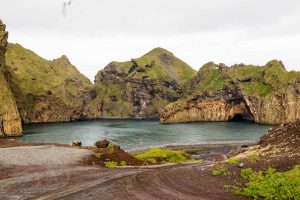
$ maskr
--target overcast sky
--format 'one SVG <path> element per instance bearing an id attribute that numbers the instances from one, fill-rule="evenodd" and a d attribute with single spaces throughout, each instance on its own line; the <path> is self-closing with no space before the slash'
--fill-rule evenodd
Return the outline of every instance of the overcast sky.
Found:
<path id="1" fill-rule="evenodd" d="M 10 42 L 19 43 L 47 59 L 53 59 L 65 54 L 78 69 L 92 80 L 97 71 L 104 67 L 111 61 L 125 61 L 142 55 L 156 47 L 163 47 L 174 53 L 178 57 L 185 61 L 197 70 L 205 63 L 211 61 L 224 63 L 228 65 L 239 63 L 262 65 L 274 58 L 282 60 L 288 70 L 300 70 L 300 0 L 294 0 L 163 0 L 72 0 L 71 5 L 67 5 L 63 11 L 63 4 L 68 0 L 0 0 L 0 18 L 6 23 Z"/>

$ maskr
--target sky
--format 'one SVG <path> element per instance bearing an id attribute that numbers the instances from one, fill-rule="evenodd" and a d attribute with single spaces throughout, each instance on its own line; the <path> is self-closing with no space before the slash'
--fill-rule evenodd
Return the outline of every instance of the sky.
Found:
<path id="1" fill-rule="evenodd" d="M 204 64 L 211 61 L 228 65 L 239 63 L 262 65 L 273 59 L 282 60 L 288 70 L 300 70 L 300 0 L 179 0 L 29 0 L 0 0 L 0 18 L 6 24 L 9 35 L 9 42 L 18 43 L 49 60 L 66 55 L 75 66 L 85 75 L 92 80 L 98 71 L 112 61 L 124 61 L 139 57 L 156 47 L 165 48 L 197 70 Z"/>

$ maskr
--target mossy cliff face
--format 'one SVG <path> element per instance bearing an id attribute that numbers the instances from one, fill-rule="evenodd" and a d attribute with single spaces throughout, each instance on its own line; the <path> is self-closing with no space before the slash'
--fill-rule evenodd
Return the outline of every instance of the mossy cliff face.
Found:
<path id="1" fill-rule="evenodd" d="M 6 49 L 7 44 L 7 40 L 8 34 L 5 30 L 5 26 L 0 19 L 0 137 L 9 136 L 16 136 L 21 135 L 22 132 L 21 121 L 17 108 L 14 97 L 5 79 L 4 75 L 2 71 L 4 67 L 4 57 Z"/>
<path id="2" fill-rule="evenodd" d="M 185 81 L 193 77 L 196 73 L 192 68 L 182 61 L 177 58 L 170 52 L 161 48 L 156 48 L 139 58 L 126 62 L 112 62 L 106 66 L 103 70 L 99 71 L 95 78 L 95 87 L 97 92 L 98 100 L 101 104 L 101 113 L 103 118 L 159 118 L 161 109 L 169 103 L 176 101 L 182 94 L 182 86 Z"/>
<path id="3" fill-rule="evenodd" d="M 264 124 L 277 124 L 295 121 L 300 118 L 300 72 L 287 72 L 281 62 L 273 59 L 264 66 L 240 65 L 235 65 L 229 68 L 223 64 L 208 63 L 201 68 L 196 76 L 184 85 L 185 92 L 182 98 L 178 101 L 167 105 L 162 113 L 161 118 L 161 123 L 191 122 L 189 121 L 225 121 L 245 119 Z"/>
<path id="4" fill-rule="evenodd" d="M 89 119 L 100 118 L 99 106 L 92 100 L 96 98 L 92 83 L 75 68 L 70 62 L 66 56 L 49 61 L 42 58 L 33 52 L 24 48 L 18 44 L 8 44 L 7 51 L 5 58 L 6 66 L 4 72 L 14 95 L 22 119 L 24 123 L 55 122 L 69 121 L 81 119 Z"/>

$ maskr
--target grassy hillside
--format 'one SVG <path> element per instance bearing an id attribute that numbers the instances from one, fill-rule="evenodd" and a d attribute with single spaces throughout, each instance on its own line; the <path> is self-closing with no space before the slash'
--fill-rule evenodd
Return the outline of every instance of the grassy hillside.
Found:
<path id="1" fill-rule="evenodd" d="M 49 61 L 39 56 L 30 50 L 26 49 L 18 44 L 9 44 L 7 48 L 7 52 L 5 56 L 5 60 L 6 64 L 5 73 L 16 99 L 22 117 L 25 122 L 54 121 L 57 119 L 59 121 L 67 121 L 73 118 L 72 112 L 80 112 L 79 108 L 75 109 L 76 106 L 81 106 L 89 97 L 89 91 L 92 87 L 92 83 L 72 65 L 66 56 L 65 56 Z M 65 108 L 61 110 L 62 113 L 58 110 L 63 107 Z M 59 112 L 56 114 L 52 112 Z"/>
<path id="2" fill-rule="evenodd" d="M 246 95 L 252 95 L 260 97 L 264 97 L 273 92 L 273 91 L 277 91 L 287 87 L 289 85 L 297 85 L 297 82 L 300 78 L 300 72 L 292 71 L 289 72 L 285 70 L 285 68 L 281 61 L 272 60 L 264 66 L 244 65 L 235 65 L 228 67 L 222 64 L 218 65 L 213 63 L 208 63 L 203 66 L 199 71 L 197 76 L 190 81 L 186 83 L 186 96 L 188 95 L 195 94 L 193 95 L 206 93 L 211 94 L 220 90 L 225 86 L 230 87 L 228 88 L 238 85 L 242 92 Z"/>
<path id="3" fill-rule="evenodd" d="M 95 78 L 97 94 L 102 105 L 102 117 L 116 117 L 121 118 L 125 117 L 130 118 L 158 117 L 161 109 L 170 102 L 176 101 L 181 96 L 181 87 L 184 83 L 186 81 L 196 75 L 196 72 L 184 62 L 177 58 L 170 52 L 161 48 L 156 48 L 141 57 L 125 62 L 112 62 L 97 74 Z"/>

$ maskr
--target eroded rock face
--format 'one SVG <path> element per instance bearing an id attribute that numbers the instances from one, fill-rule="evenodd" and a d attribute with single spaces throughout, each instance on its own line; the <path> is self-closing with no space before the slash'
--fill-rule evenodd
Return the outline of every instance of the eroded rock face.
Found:
<path id="1" fill-rule="evenodd" d="M 181 100 L 165 107 L 161 117 L 161 122 L 165 123 L 176 122 L 184 122 L 207 121 L 225 121 L 245 119 L 250 120 L 255 120 L 243 98 L 241 91 L 237 88 L 230 89 L 224 86 L 223 90 L 217 92 L 211 95 L 207 94 L 198 95 L 187 101 L 185 100 Z"/>
<path id="2" fill-rule="evenodd" d="M 178 100 L 182 93 L 181 84 L 195 74 L 194 70 L 177 58 L 171 53 L 161 48 L 157 48 L 138 59 L 133 59 L 130 61 L 121 63 L 119 62 L 113 62 L 107 65 L 103 70 L 99 71 L 95 78 L 95 87 L 97 92 L 98 100 L 101 104 L 101 113 L 103 118 L 159 118 L 161 109 L 169 103 Z"/>
<path id="3" fill-rule="evenodd" d="M 300 118 L 300 94 L 296 91 L 294 87 L 290 86 L 289 87 L 280 91 L 275 92 L 264 98 L 255 97 L 251 96 L 245 96 L 245 101 L 249 107 L 251 112 L 255 117 L 255 121 L 262 124 L 283 124 L 293 122 Z"/>
<path id="4" fill-rule="evenodd" d="M 5 79 L 4 75 L 2 71 L 4 67 L 4 57 L 6 50 L 8 33 L 5 30 L 5 26 L 0 19 L 0 137 L 9 136 L 17 136 L 21 135 L 22 131 L 21 123 L 21 119 L 19 115 L 14 97 L 8 84 Z"/>
<path id="5" fill-rule="evenodd" d="M 280 61 L 272 60 L 264 66 L 257 66 L 235 65 L 231 67 L 227 67 L 223 64 L 217 65 L 213 63 L 209 63 L 203 66 L 199 71 L 196 77 L 186 83 L 186 94 L 178 101 L 167 105 L 161 115 L 161 123 L 167 123 L 185 122 L 196 121 L 215 121 L 246 120 L 252 120 L 257 123 L 266 124 L 277 124 L 293 122 L 300 118 L 300 95 L 299 91 L 300 83 L 300 72 L 287 72 Z"/>
<path id="6" fill-rule="evenodd" d="M 53 122 L 58 122 L 78 120 L 100 118 L 100 113 L 99 106 L 96 101 L 92 101 L 96 98 L 93 84 L 76 69 L 70 62 L 66 56 L 50 61 L 43 59 L 30 50 L 24 48 L 18 44 L 9 44 L 5 58 L 6 66 L 4 72 L 9 83 L 16 100 L 17 106 L 23 122 L 28 123 Z"/>

